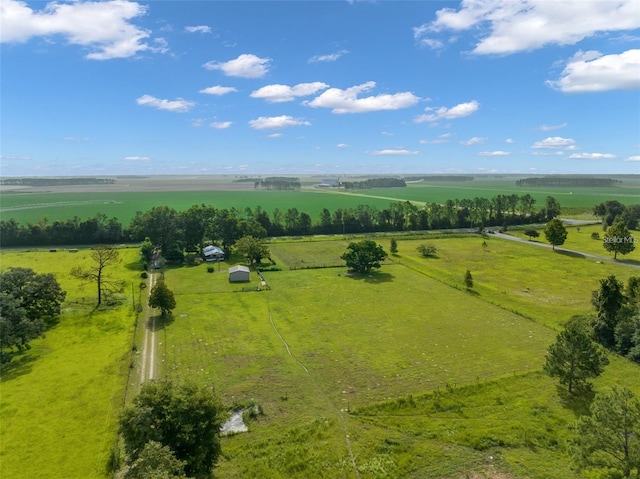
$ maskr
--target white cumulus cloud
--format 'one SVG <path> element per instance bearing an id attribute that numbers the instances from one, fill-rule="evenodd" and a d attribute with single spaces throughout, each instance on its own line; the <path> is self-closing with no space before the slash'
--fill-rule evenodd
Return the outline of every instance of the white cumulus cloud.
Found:
<path id="1" fill-rule="evenodd" d="M 419 116 L 414 119 L 414 122 L 418 123 L 427 122 L 434 122 L 443 119 L 454 119 L 468 116 L 474 113 L 478 110 L 480 105 L 476 100 L 472 100 L 471 102 L 461 103 L 450 108 L 442 107 L 437 108 L 429 107 L 424 110 L 430 112 Z"/>
<path id="2" fill-rule="evenodd" d="M 569 156 L 570 159 L 582 159 L 589 160 L 608 159 L 612 159 L 617 157 L 613 154 L 603 153 L 574 153 Z"/>
<path id="3" fill-rule="evenodd" d="M 561 1 L 535 0 L 463 0 L 459 9 L 451 8 L 443 8 L 436 13 L 436 20 L 414 28 L 414 36 L 418 42 L 426 43 L 442 32 L 451 32 L 455 35 L 462 31 L 471 30 L 480 32 L 480 39 L 473 50 L 474 54 L 509 54 L 537 49 L 549 44 L 572 45 L 597 33 L 630 30 L 640 27 L 640 18 L 637 0 L 598 1 L 590 0 L 565 0 Z"/>
<path id="4" fill-rule="evenodd" d="M 344 55 L 348 53 L 348 51 L 343 49 L 337 52 L 330 54 L 322 55 L 318 55 L 311 57 L 308 61 L 309 63 L 324 62 L 331 62 L 335 61 Z"/>
<path id="5" fill-rule="evenodd" d="M 640 155 L 633 155 L 635 156 L 631 156 L 624 160 L 624 161 L 635 162 L 640 162 Z"/>
<path id="6" fill-rule="evenodd" d="M 567 126 L 566 122 L 561 124 L 555 125 L 543 125 L 538 128 L 539 130 L 544 131 L 551 131 L 559 129 L 561 129 Z"/>
<path id="7" fill-rule="evenodd" d="M 405 149 L 400 148 L 398 149 L 388 149 L 378 150 L 367 152 L 370 155 L 378 156 L 401 155 L 401 156 L 414 155 L 419 153 L 419 151 L 412 151 Z"/>
<path id="8" fill-rule="evenodd" d="M 0 42 L 25 42 L 34 37 L 49 37 L 60 34 L 68 43 L 87 47 L 90 51 L 85 58 L 96 60 L 131 57 L 142 51 L 162 52 L 166 50 L 166 42 L 162 45 L 163 39 L 156 39 L 158 46 L 154 46 L 145 41 L 150 37 L 150 32 L 131 23 L 132 19 L 146 15 L 147 7 L 131 1 L 123 0 L 75 2 L 65 3 L 50 2 L 42 9 L 37 11 L 28 6 L 25 2 L 14 0 L 3 0 L 0 6 Z"/>
<path id="9" fill-rule="evenodd" d="M 478 155 L 483 156 L 497 157 L 498 156 L 507 156 L 511 154 L 510 152 L 498 150 L 496 151 L 483 151 L 478 153 Z"/>
<path id="10" fill-rule="evenodd" d="M 548 86 L 566 93 L 597 92 L 602 91 L 640 89 L 640 49 L 632 49 L 619 54 L 604 55 L 597 51 L 579 52 L 570 59 L 561 74 L 559 79 L 546 82 Z"/>
<path id="11" fill-rule="evenodd" d="M 468 140 L 464 141 L 460 141 L 460 145 L 461 144 L 465 146 L 470 146 L 478 144 L 483 144 L 486 140 L 486 138 L 480 137 L 473 137 Z"/>
<path id="12" fill-rule="evenodd" d="M 309 83 L 302 83 L 292 86 L 277 84 L 268 85 L 254 91 L 249 95 L 253 98 L 261 98 L 271 103 L 276 103 L 292 101 L 297 97 L 313 95 L 314 94 L 329 87 L 329 85 L 321 82 L 313 82 Z"/>
<path id="13" fill-rule="evenodd" d="M 530 147 L 536 149 L 576 149 L 575 140 L 569 138 L 565 138 L 557 136 L 555 137 L 550 137 L 536 142 Z"/>
<path id="14" fill-rule="evenodd" d="M 202 66 L 208 70 L 220 70 L 227 76 L 247 78 L 260 78 L 264 76 L 268 73 L 271 59 L 267 58 L 261 58 L 253 54 L 241 54 L 235 59 L 224 62 L 209 61 Z"/>
<path id="15" fill-rule="evenodd" d="M 190 33 L 211 33 L 211 27 L 203 25 L 199 25 L 197 26 L 187 26 L 186 25 L 185 30 Z"/>
<path id="16" fill-rule="evenodd" d="M 232 122 L 230 121 L 227 121 L 223 122 L 213 122 L 209 125 L 213 128 L 218 129 L 225 129 L 229 128 L 232 124 Z"/>
<path id="17" fill-rule="evenodd" d="M 138 162 L 147 162 L 151 161 L 151 157 L 141 156 L 128 156 L 123 158 L 123 161 Z"/>
<path id="18" fill-rule="evenodd" d="M 196 105 L 194 102 L 179 98 L 175 100 L 160 99 L 149 95 L 144 95 L 136 99 L 136 104 L 143 106 L 147 106 L 162 110 L 181 113 L 187 112 Z"/>
<path id="19" fill-rule="evenodd" d="M 199 90 L 199 93 L 214 95 L 219 96 L 238 91 L 235 87 L 227 87 L 216 85 Z"/>
<path id="20" fill-rule="evenodd" d="M 311 123 L 301 118 L 296 118 L 286 115 L 280 115 L 282 116 L 268 117 L 260 117 L 248 122 L 251 128 L 260 130 L 267 129 L 280 129 L 293 126 L 309 126 Z"/>
<path id="21" fill-rule="evenodd" d="M 339 114 L 350 113 L 357 113 L 388 110 L 396 110 L 409 107 L 414 105 L 421 99 L 410 92 L 403 92 L 392 94 L 382 94 L 366 97 L 357 97 L 362 93 L 373 89 L 376 85 L 375 81 L 370 81 L 363 84 L 354 86 L 346 89 L 330 88 L 311 101 L 304 103 L 312 107 L 331 108 L 333 113 Z"/>

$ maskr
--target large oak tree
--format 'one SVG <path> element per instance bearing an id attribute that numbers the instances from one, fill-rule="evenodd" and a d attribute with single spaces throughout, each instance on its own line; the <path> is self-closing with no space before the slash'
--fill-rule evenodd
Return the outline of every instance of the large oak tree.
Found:
<path id="1" fill-rule="evenodd" d="M 375 268 L 380 268 L 382 261 L 387 258 L 387 254 L 382 247 L 372 240 L 364 240 L 356 243 L 352 242 L 348 245 L 347 250 L 341 257 L 345 262 L 347 266 L 354 271 L 360 273 L 368 273 Z"/>

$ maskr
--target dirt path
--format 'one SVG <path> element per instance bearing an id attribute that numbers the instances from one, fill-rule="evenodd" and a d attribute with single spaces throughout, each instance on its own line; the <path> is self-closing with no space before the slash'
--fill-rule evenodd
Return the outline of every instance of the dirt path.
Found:
<path id="1" fill-rule="evenodd" d="M 154 379 L 155 371 L 155 349 L 156 343 L 155 332 L 156 326 L 155 322 L 156 320 L 155 315 L 152 315 L 152 308 L 147 304 L 145 308 L 145 323 L 144 340 L 140 360 L 140 384 L 150 379 Z M 148 290 L 151 291 L 155 283 L 156 279 L 157 273 L 150 273 Z"/>

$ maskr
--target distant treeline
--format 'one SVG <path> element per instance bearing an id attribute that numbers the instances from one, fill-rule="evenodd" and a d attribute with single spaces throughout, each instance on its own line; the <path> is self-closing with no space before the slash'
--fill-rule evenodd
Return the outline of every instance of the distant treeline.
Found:
<path id="1" fill-rule="evenodd" d="M 473 176 L 455 175 L 424 175 L 422 176 L 412 176 L 403 178 L 407 181 L 419 181 L 421 180 L 429 182 L 435 182 L 439 181 L 444 182 L 463 182 L 475 180 Z"/>
<path id="2" fill-rule="evenodd" d="M 116 183 L 116 179 L 110 178 L 86 177 L 62 177 L 58 178 L 52 177 L 18 177 L 14 178 L 4 178 L 0 179 L 0 185 L 12 185 L 35 186 L 57 186 L 80 185 L 113 184 Z"/>
<path id="3" fill-rule="evenodd" d="M 406 183 L 403 179 L 395 178 L 372 178 L 367 180 L 350 182 L 344 181 L 340 182 L 340 186 L 346 189 L 366 189 L 375 188 L 398 187 L 406 187 Z"/>
<path id="4" fill-rule="evenodd" d="M 269 177 L 255 181 L 254 186 L 256 189 L 279 190 L 291 190 L 300 189 L 301 183 L 299 178 L 285 177 Z"/>
<path id="5" fill-rule="evenodd" d="M 270 214 L 259 206 L 254 209 L 219 209 L 209 205 L 195 205 L 181 212 L 166 206 L 155 207 L 145 212 L 138 212 L 129 225 L 124 226 L 115 218 L 109 218 L 101 214 L 85 221 L 77 217 L 66 221 L 47 222 L 46 218 L 37 223 L 18 224 L 14 219 L 0 221 L 0 246 L 44 246 L 131 242 L 137 242 L 149 237 L 154 245 L 160 246 L 166 256 L 179 256 L 179 251 L 193 251 L 208 243 L 218 244 L 228 251 L 238 238 L 248 235 L 259 237 L 293 236 L 319 234 L 351 234 L 373 232 L 408 231 L 514 225 L 547 221 L 560 214 L 560 204 L 552 197 L 547 197 L 545 205 L 537 211 L 534 207 L 535 201 L 529 194 L 521 196 L 511 194 L 485 198 L 447 200 L 444 204 L 432 203 L 420 206 L 408 201 L 390 203 L 387 208 L 381 209 L 367 205 L 360 205 L 355 208 L 340 208 L 332 212 L 325 208 L 316 219 L 294 207 L 283 211 L 276 209 Z"/>
<path id="6" fill-rule="evenodd" d="M 560 187 L 609 187 L 616 186 L 622 183 L 622 181 L 610 178 L 586 177 L 582 176 L 578 177 L 558 176 L 549 176 L 545 177 L 534 177 L 522 179 L 516 181 L 516 186 L 527 186 L 536 187 L 540 186 L 547 187 L 551 186 Z"/>

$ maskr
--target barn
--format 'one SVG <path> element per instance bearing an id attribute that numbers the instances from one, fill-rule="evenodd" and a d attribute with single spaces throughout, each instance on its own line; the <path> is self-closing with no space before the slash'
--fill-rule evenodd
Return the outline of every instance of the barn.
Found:
<path id="1" fill-rule="evenodd" d="M 229 268 L 229 282 L 250 282 L 250 270 L 248 267 L 241 265 L 237 265 Z"/>

